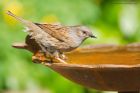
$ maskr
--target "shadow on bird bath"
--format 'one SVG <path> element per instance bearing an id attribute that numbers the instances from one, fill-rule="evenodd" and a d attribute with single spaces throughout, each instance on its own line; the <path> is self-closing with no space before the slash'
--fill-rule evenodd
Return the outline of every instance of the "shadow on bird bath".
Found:
<path id="1" fill-rule="evenodd" d="M 50 68 L 59 73 L 70 80 L 75 82 L 86 87 L 94 88 L 94 89 L 106 91 L 120 91 L 120 93 L 128 91 L 134 93 L 134 91 L 137 93 L 140 89 L 140 44 L 136 43 L 134 44 L 130 44 L 125 46 L 109 45 L 102 45 L 90 46 L 78 49 L 75 51 L 66 54 L 68 57 L 67 64 L 61 63 L 44 63 L 44 65 Z M 26 44 L 15 44 L 14 47 L 19 48 L 26 49 L 34 53 L 36 53 L 39 49 L 38 45 L 31 39 L 27 36 L 26 40 Z M 41 59 L 46 59 L 42 57 Z"/>

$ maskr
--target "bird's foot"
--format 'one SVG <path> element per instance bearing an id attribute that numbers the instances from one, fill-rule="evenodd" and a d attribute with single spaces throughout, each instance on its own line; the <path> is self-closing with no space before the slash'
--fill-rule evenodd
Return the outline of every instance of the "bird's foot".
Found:
<path id="1" fill-rule="evenodd" d="M 64 55 L 66 54 L 61 53 L 63 54 L 59 54 L 60 59 L 62 59 L 66 61 L 68 58 Z"/>
<path id="2" fill-rule="evenodd" d="M 62 59 L 58 57 L 54 57 L 53 60 L 53 62 L 60 63 L 65 63 L 66 64 L 65 60 Z"/>
<path id="3" fill-rule="evenodd" d="M 51 58 L 50 57 L 46 57 L 44 53 L 40 51 L 36 52 L 32 57 L 32 61 L 35 63 L 39 63 L 46 62 L 50 63 L 51 62 Z"/>
<path id="4" fill-rule="evenodd" d="M 45 53 L 41 51 L 39 51 L 35 53 L 32 57 L 32 61 L 35 63 L 42 63 L 40 64 L 49 63 L 66 63 L 65 59 L 66 61 L 66 59 L 65 55 L 61 55 L 61 56 L 57 53 L 52 54 L 48 52 Z"/>
<path id="5" fill-rule="evenodd" d="M 65 58 L 66 58 L 65 55 L 61 54 L 57 51 L 53 53 L 53 61 L 59 63 L 66 63 Z"/>

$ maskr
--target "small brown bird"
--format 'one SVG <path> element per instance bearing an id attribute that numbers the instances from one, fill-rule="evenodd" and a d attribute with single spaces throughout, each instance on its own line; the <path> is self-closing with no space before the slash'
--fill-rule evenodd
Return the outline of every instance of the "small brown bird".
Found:
<path id="1" fill-rule="evenodd" d="M 80 46 L 81 43 L 86 39 L 90 37 L 95 38 L 96 38 L 89 29 L 85 26 L 67 26 L 52 24 L 48 24 L 34 23 L 30 21 L 24 19 L 13 14 L 12 12 L 8 11 L 7 14 L 13 17 L 17 20 L 24 24 L 28 29 L 27 31 L 32 38 L 33 39 L 38 43 L 41 48 L 41 52 L 45 53 L 47 55 L 51 56 L 51 57 L 56 59 L 60 61 L 58 62 L 64 62 L 65 57 L 63 53 L 71 51 Z"/>

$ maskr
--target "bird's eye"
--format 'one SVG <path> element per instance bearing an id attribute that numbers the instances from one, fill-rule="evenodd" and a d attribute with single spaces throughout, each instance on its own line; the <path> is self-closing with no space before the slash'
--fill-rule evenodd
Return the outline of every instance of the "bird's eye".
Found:
<path id="1" fill-rule="evenodd" d="M 82 37 L 83 37 L 87 36 L 87 32 L 85 31 L 78 31 L 78 35 Z"/>
<path id="2" fill-rule="evenodd" d="M 85 36 L 87 34 L 84 30 L 83 33 Z"/>

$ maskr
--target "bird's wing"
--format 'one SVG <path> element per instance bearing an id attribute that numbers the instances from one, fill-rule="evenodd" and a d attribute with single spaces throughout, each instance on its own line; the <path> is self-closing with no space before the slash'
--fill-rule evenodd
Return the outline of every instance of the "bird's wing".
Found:
<path id="1" fill-rule="evenodd" d="M 69 38 L 68 31 L 68 27 L 63 26 L 59 24 L 60 25 L 52 24 L 46 24 L 34 23 L 38 26 L 44 31 L 49 34 L 53 37 L 57 39 L 62 42 L 66 42 Z"/>
<path id="2" fill-rule="evenodd" d="M 62 51 L 70 51 L 77 47 L 77 43 L 76 45 L 73 39 L 69 33 L 70 28 L 65 26 L 53 24 L 42 24 L 34 23 L 38 26 L 44 31 L 50 35 L 54 38 L 60 42 L 57 42 L 57 44 L 55 43 L 56 44 L 52 46 L 59 50 Z"/>

